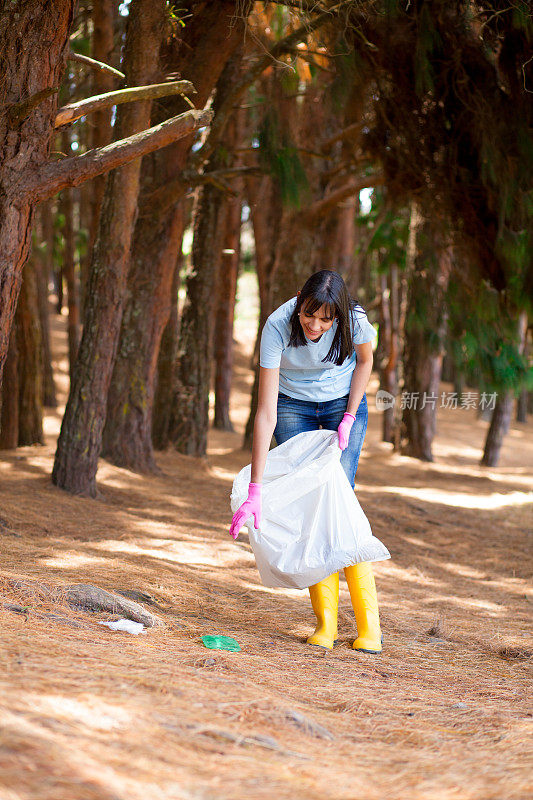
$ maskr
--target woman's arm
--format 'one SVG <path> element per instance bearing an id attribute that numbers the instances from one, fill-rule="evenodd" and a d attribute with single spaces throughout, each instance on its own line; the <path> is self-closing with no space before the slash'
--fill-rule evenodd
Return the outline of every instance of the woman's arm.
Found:
<path id="1" fill-rule="evenodd" d="M 267 456 L 277 420 L 277 402 L 279 386 L 279 368 L 266 368 L 260 367 L 258 405 L 254 425 L 251 470 L 251 482 L 261 484 Z"/>
<path id="2" fill-rule="evenodd" d="M 352 378 L 349 398 L 347 408 L 347 412 L 355 417 L 357 410 L 367 386 L 371 375 L 373 363 L 373 355 L 371 341 L 363 344 L 354 345 L 356 354 L 356 364 Z"/>

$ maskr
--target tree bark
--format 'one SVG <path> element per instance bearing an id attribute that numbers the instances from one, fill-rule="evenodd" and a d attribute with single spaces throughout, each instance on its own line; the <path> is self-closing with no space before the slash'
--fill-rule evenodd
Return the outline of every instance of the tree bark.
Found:
<path id="1" fill-rule="evenodd" d="M 71 380 L 76 359 L 79 341 L 79 330 L 80 320 L 78 283 L 76 273 L 72 189 L 68 188 L 61 193 L 60 208 L 64 216 L 63 233 L 63 256 L 62 260 L 63 272 L 67 286 L 68 320 L 68 338 L 69 372 Z M 69 131 L 64 131 L 62 137 L 64 151 L 70 151 L 70 138 Z"/>
<path id="2" fill-rule="evenodd" d="M 13 325 L 4 369 L 0 395 L 0 450 L 14 449 L 18 446 L 19 430 L 19 395 L 17 338 L 15 325 Z"/>
<path id="3" fill-rule="evenodd" d="M 2 95 L 5 100 L 14 104 L 52 90 L 40 103 L 28 106 L 27 116 L 15 118 L 8 114 L 0 115 L 0 221 L 0 381 L 21 284 L 23 266 L 30 252 L 33 215 L 33 201 L 19 196 L 18 185 L 21 178 L 39 168 L 48 158 L 57 102 L 56 93 L 63 71 L 75 0 L 58 0 L 52 4 L 46 0 L 29 0 L 17 6 L 17 15 L 11 8 L 0 11 L 0 39 L 4 42 L 0 55 L 0 73 L 3 78 Z"/>
<path id="4" fill-rule="evenodd" d="M 240 245 L 243 185 L 240 179 L 235 187 L 236 196 L 226 199 L 227 207 L 216 303 L 214 347 L 215 372 L 214 381 L 214 427 L 222 430 L 233 431 L 230 415 L 230 398 L 232 381 L 234 317 L 238 275 L 241 251 Z M 234 115 L 225 132 L 222 145 L 229 154 L 233 153 L 242 140 L 244 123 L 243 112 L 241 109 Z M 230 154 L 227 166 L 239 166 L 238 156 L 232 164 Z"/>
<path id="5" fill-rule="evenodd" d="M 452 263 L 451 249 L 445 245 L 430 221 L 417 216 L 412 222 L 415 227 L 415 248 L 414 264 L 409 283 L 409 294 L 404 347 L 404 390 L 409 399 L 403 410 L 403 432 L 405 439 L 403 450 L 405 454 L 427 461 L 433 461 L 432 444 L 436 426 L 436 412 L 439 400 L 439 391 L 446 325 L 445 296 Z"/>
<path id="6" fill-rule="evenodd" d="M 169 317 L 173 274 L 167 265 L 176 260 L 176 252 L 181 245 L 183 233 L 183 214 L 179 205 L 174 214 L 174 223 L 163 240 L 164 251 L 160 250 L 154 268 L 147 275 L 146 266 L 152 253 L 141 250 L 138 242 L 129 277 L 129 294 L 122 322 L 119 347 L 108 394 L 107 417 L 103 437 L 102 455 L 114 464 L 140 472 L 157 472 L 157 466 L 153 455 L 152 432 L 152 415 L 154 388 L 158 353 L 162 334 Z M 164 270 L 156 267 L 164 265 Z"/>
<path id="7" fill-rule="evenodd" d="M 162 335 L 158 357 L 157 374 L 152 417 L 152 441 L 154 449 L 163 450 L 167 448 L 170 442 L 170 426 L 172 411 L 175 366 L 177 359 L 177 346 L 179 331 L 178 304 L 178 295 L 180 283 L 180 271 L 183 258 L 180 245 L 172 279 L 170 315 Z"/>
<path id="8" fill-rule="evenodd" d="M 91 41 L 92 51 L 92 56 L 99 61 L 107 64 L 111 64 L 114 45 L 113 40 L 113 0 L 93 0 L 93 32 Z M 105 188 L 106 176 L 101 174 L 95 178 L 90 186 L 90 219 L 88 237 L 88 252 L 86 262 L 87 270 L 82 270 L 82 296 L 85 297 L 85 289 L 88 269 L 94 246 Z M 112 137 L 111 116 L 112 108 L 103 108 L 94 113 L 90 148 L 96 149 L 106 146 L 111 142 Z M 116 84 L 116 78 L 108 72 L 94 71 L 92 87 L 94 94 L 100 94 L 111 91 Z"/>
<path id="9" fill-rule="evenodd" d="M 37 294 L 37 284 L 35 266 L 31 259 L 26 266 L 15 318 L 15 328 L 17 341 L 19 402 L 18 427 L 18 446 L 43 444 L 43 395 L 42 378 L 41 339 Z"/>
<path id="10" fill-rule="evenodd" d="M 136 211 L 139 185 L 140 164 L 138 159 L 108 176 L 87 294 L 84 330 L 59 438 L 52 478 L 55 484 L 71 492 L 96 496 L 96 476 L 106 412 L 107 395 L 116 353 L 124 304 L 130 245 Z M 131 0 L 126 38 L 124 70 L 130 85 L 152 81 L 156 72 L 166 7 L 163 1 Z M 117 138 L 131 135 L 148 127 L 150 120 L 150 101 L 120 106 L 117 112 Z"/>
<path id="11" fill-rule="evenodd" d="M 222 430 L 233 431 L 230 415 L 230 398 L 232 378 L 233 354 L 233 336 L 235 305 L 240 255 L 240 240 L 242 199 L 240 195 L 227 201 L 226 222 L 221 261 L 220 277 L 218 282 L 217 305 L 215 320 L 214 354 L 215 360 L 215 386 L 214 427 Z"/>
<path id="12" fill-rule="evenodd" d="M 505 434 L 508 432 L 511 420 L 514 399 L 512 391 L 506 390 L 498 394 L 487 435 L 483 456 L 479 463 L 484 466 L 493 467 L 498 465 L 499 457 Z"/>
<path id="13" fill-rule="evenodd" d="M 211 370 L 214 302 L 214 289 L 219 268 L 226 209 L 222 192 L 213 186 L 207 185 L 200 190 L 196 209 L 192 257 L 193 271 L 187 281 L 187 297 L 181 318 L 179 344 L 180 352 L 173 411 L 172 439 L 177 451 L 200 458 L 206 454 Z M 217 154 L 215 151 L 208 163 L 216 168 Z"/>
<path id="14" fill-rule="evenodd" d="M 399 315 L 398 272 L 396 264 L 391 267 L 389 282 L 385 275 L 381 275 L 382 285 L 381 301 L 382 307 L 382 326 L 380 326 L 380 337 L 384 344 L 386 361 L 381 372 L 381 388 L 396 397 L 398 390 L 398 365 Z M 395 419 L 395 407 L 393 405 L 384 409 L 383 414 L 383 441 L 394 443 Z"/>
<path id="15" fill-rule="evenodd" d="M 40 209 L 41 227 L 41 247 L 44 243 L 44 254 L 41 249 L 41 257 L 36 259 L 37 281 L 39 312 L 42 340 L 43 386 L 43 405 L 52 408 L 57 406 L 50 339 L 50 320 L 49 283 L 53 268 L 53 245 L 54 239 L 52 214 L 50 201 L 42 205 Z"/>
<path id="16" fill-rule="evenodd" d="M 77 186 L 96 176 L 128 164 L 141 157 L 191 134 L 203 125 L 210 123 L 211 115 L 209 111 L 191 111 L 167 120 L 158 125 L 135 133 L 96 151 L 89 151 L 81 155 L 45 164 L 31 174 L 20 179 L 17 189 L 24 201 L 36 203 L 54 196 L 58 192 L 68 187 Z M 135 111 L 150 101 L 135 104 Z"/>
<path id="17" fill-rule="evenodd" d="M 143 472 L 156 470 L 152 441 L 152 418 L 157 359 L 162 335 L 171 312 L 171 288 L 178 251 L 181 246 L 183 227 L 183 203 L 175 203 L 156 215 L 152 209 L 153 192 L 182 173 L 189 155 L 193 137 L 189 137 L 162 154 L 156 154 L 143 163 L 140 208 L 132 246 L 132 267 L 128 281 L 128 298 L 122 326 L 119 350 L 109 394 L 108 417 L 104 434 L 104 455 L 115 464 Z M 193 16 L 177 52 L 172 48 L 161 56 L 165 68 L 177 69 L 192 80 L 197 90 L 196 101 L 202 105 L 206 102 L 226 60 L 242 39 L 242 28 L 231 24 L 235 3 L 226 3 L 215 6 L 208 4 Z M 184 101 L 176 97 L 160 105 L 164 112 L 175 114 L 182 110 Z M 168 419 L 159 421 L 163 428 L 169 425 Z"/>
<path id="18" fill-rule="evenodd" d="M 520 339 L 519 350 L 520 354 L 527 359 L 528 343 L 528 316 L 527 311 L 523 310 L 520 314 L 519 319 L 519 335 Z M 528 401 L 528 393 L 527 388 L 525 385 L 520 391 L 517 398 L 516 421 L 520 423 L 527 423 Z"/>

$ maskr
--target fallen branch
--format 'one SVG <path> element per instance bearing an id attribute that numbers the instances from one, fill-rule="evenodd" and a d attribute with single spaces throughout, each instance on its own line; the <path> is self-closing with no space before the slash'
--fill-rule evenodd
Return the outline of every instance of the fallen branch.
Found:
<path id="1" fill-rule="evenodd" d="M 48 613 L 42 614 L 35 609 L 36 605 L 43 603 L 62 603 L 66 602 L 72 607 L 95 612 L 103 612 L 116 613 L 134 621 L 143 623 L 147 627 L 160 627 L 164 624 L 160 618 L 152 614 L 139 604 L 123 597 L 89 584 L 79 584 L 68 586 L 53 586 L 30 580 L 10 580 L 9 584 L 27 599 L 28 605 L 23 605 L 18 603 L 2 604 L 10 611 L 27 615 L 30 611 L 39 616 L 57 617 L 58 615 Z"/>
<path id="2" fill-rule="evenodd" d="M 70 606 L 94 612 L 106 612 L 119 614 L 128 619 L 142 623 L 147 627 L 161 627 L 163 623 L 160 618 L 145 609 L 140 605 L 126 598 L 91 585 L 80 584 L 67 587 L 65 591 L 65 598 Z"/>
<path id="3" fill-rule="evenodd" d="M 67 56 L 68 60 L 85 64 L 93 69 L 109 73 L 119 78 L 123 79 L 125 78 L 125 74 L 114 68 L 104 63 L 84 55 L 70 51 Z"/>
<path id="4" fill-rule="evenodd" d="M 197 93 L 191 82 L 183 80 L 145 86 L 127 88 L 90 97 L 74 103 L 67 104 L 58 110 L 54 123 L 55 128 L 70 124 L 81 117 L 93 112 L 115 105 L 140 100 L 150 100 L 172 95 L 185 95 Z"/>
<path id="5" fill-rule="evenodd" d="M 189 135 L 201 127 L 209 124 L 212 118 L 212 111 L 191 110 L 146 130 L 98 149 L 91 150 L 84 154 L 45 164 L 38 169 L 23 176 L 15 189 L 16 203 L 40 202 L 53 196 L 65 188 L 79 185 L 92 178 L 128 163 L 134 159 L 145 155 Z"/>

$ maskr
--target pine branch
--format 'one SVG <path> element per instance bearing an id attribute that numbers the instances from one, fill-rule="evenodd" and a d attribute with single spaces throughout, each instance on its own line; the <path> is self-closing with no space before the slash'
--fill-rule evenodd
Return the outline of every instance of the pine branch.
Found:
<path id="1" fill-rule="evenodd" d="M 332 210 L 336 205 L 365 188 L 378 186 L 383 184 L 384 178 L 383 173 L 376 173 L 373 175 L 362 178 L 356 183 L 351 182 L 335 190 L 329 195 L 314 203 L 305 210 L 305 215 L 308 220 L 314 217 L 325 214 Z"/>
<path id="2" fill-rule="evenodd" d="M 59 91 L 59 87 L 47 87 L 32 96 L 10 106 L 7 111 L 8 118 L 11 125 L 15 125 L 21 122 L 28 117 L 32 110 L 49 97 Z"/>
<path id="3" fill-rule="evenodd" d="M 16 203 L 40 202 L 53 196 L 64 188 L 76 186 L 98 175 L 102 174 L 174 142 L 209 124 L 212 117 L 212 111 L 191 110 L 151 128 L 100 148 L 91 150 L 84 154 L 56 162 L 46 164 L 20 181 L 15 190 Z"/>
<path id="4" fill-rule="evenodd" d="M 150 213 L 155 215 L 163 213 L 166 209 L 180 200 L 189 187 L 212 183 L 226 193 L 235 194 L 231 188 L 224 181 L 228 179 L 244 176 L 260 175 L 265 174 L 263 168 L 250 166 L 248 167 L 235 167 L 203 173 L 196 173 L 188 170 L 178 177 L 151 193 L 145 195 L 142 200 L 143 207 L 149 207 Z"/>
<path id="5" fill-rule="evenodd" d="M 338 11 L 341 6 L 349 6 L 352 0 L 345 0 L 319 15 L 276 43 L 245 72 L 219 108 L 211 126 L 209 133 L 203 145 L 195 154 L 191 163 L 193 170 L 198 171 L 212 153 L 224 129 L 231 114 L 248 87 L 275 61 L 283 54 L 290 51 L 300 42 L 306 39 L 308 35 L 331 19 L 333 11 Z"/>
<path id="6" fill-rule="evenodd" d="M 348 126 L 326 140 L 321 145 L 321 149 L 324 151 L 328 150 L 332 145 L 341 140 L 352 137 L 356 134 L 360 133 L 363 127 L 363 123 L 357 122 Z"/>
<path id="7" fill-rule="evenodd" d="M 119 78 L 123 79 L 125 78 L 125 74 L 114 68 L 104 63 L 84 55 L 70 51 L 67 56 L 67 60 L 78 62 L 87 65 L 93 69 L 109 73 Z"/>
<path id="8" fill-rule="evenodd" d="M 177 94 L 183 95 L 196 93 L 194 86 L 188 81 L 174 81 L 166 83 L 127 88 L 91 97 L 78 102 L 69 104 L 58 110 L 53 127 L 57 128 L 71 123 L 83 116 L 98 110 L 123 103 L 139 100 L 149 100 Z"/>

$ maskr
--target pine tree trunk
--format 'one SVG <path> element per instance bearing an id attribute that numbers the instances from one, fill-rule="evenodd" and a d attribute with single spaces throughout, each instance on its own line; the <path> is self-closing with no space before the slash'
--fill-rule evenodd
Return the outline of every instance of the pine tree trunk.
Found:
<path id="1" fill-rule="evenodd" d="M 192 272 L 187 281 L 187 295 L 180 322 L 179 355 L 171 430 L 171 437 L 177 451 L 200 458 L 206 455 L 209 412 L 209 393 L 211 378 L 213 339 L 213 320 L 222 246 L 227 212 L 227 203 L 222 191 L 209 182 L 200 189 L 194 214 L 194 233 L 192 251 Z M 213 105 L 215 125 L 219 110 L 238 79 L 242 54 L 238 51 L 226 64 L 218 81 Z M 225 147 L 219 146 L 213 151 L 206 168 L 207 173 L 223 167 L 225 162 Z"/>
<path id="2" fill-rule="evenodd" d="M 519 339 L 520 337 L 519 350 L 520 354 L 527 358 L 528 340 L 527 336 L 528 328 L 528 316 L 526 311 L 522 311 L 519 316 Z M 517 400 L 516 421 L 520 423 L 527 423 L 527 416 L 528 396 L 527 387 L 524 387 L 519 393 Z"/>
<path id="3" fill-rule="evenodd" d="M 42 346 L 37 294 L 37 284 L 35 267 L 31 259 L 25 267 L 24 276 L 15 317 L 15 327 L 17 340 L 19 401 L 18 426 L 18 446 L 43 444 L 43 415 L 42 358 Z"/>
<path id="4" fill-rule="evenodd" d="M 92 7 L 93 30 L 91 42 L 92 58 L 112 66 L 112 55 L 114 46 L 113 25 L 113 0 L 94 0 Z M 98 229 L 98 223 L 104 195 L 106 179 L 105 174 L 94 178 L 90 185 L 91 193 L 90 200 L 91 204 L 90 223 L 88 234 L 88 248 L 89 264 Z M 112 107 L 96 111 L 92 117 L 92 140 L 89 147 L 96 148 L 101 147 L 111 142 L 112 138 Z M 111 91 L 117 87 L 117 78 L 108 72 L 100 70 L 92 70 L 92 95 L 98 95 Z"/>
<path id="5" fill-rule="evenodd" d="M 61 193 L 60 208 L 64 218 L 63 233 L 63 240 L 64 244 L 62 257 L 63 272 L 67 286 L 68 320 L 67 330 L 68 334 L 69 373 L 71 381 L 76 360 L 79 341 L 79 327 L 80 319 L 78 291 L 76 271 L 73 214 L 73 202 L 72 189 L 68 188 Z M 68 132 L 64 132 L 62 138 L 64 151 L 67 152 L 70 148 L 70 136 Z"/>
<path id="6" fill-rule="evenodd" d="M 3 373 L 3 378 L 0 390 L 0 450 L 14 449 L 18 446 L 19 432 L 19 394 L 18 371 L 17 333 L 15 325 L 13 325 Z"/>
<path id="7" fill-rule="evenodd" d="M 218 283 L 217 306 L 215 321 L 214 353 L 215 359 L 215 390 L 214 427 L 222 430 L 233 431 L 229 412 L 233 361 L 233 334 L 235 305 L 240 252 L 241 196 L 228 201 L 226 220 L 226 227 L 221 262 L 220 278 Z"/>
<path id="8" fill-rule="evenodd" d="M 390 278 L 388 283 L 385 275 L 381 275 L 382 283 L 381 301 L 382 305 L 382 319 L 383 329 L 380 325 L 380 338 L 384 344 L 386 361 L 381 372 L 381 388 L 396 398 L 398 391 L 398 361 L 399 317 L 398 272 L 397 267 L 394 263 L 391 268 Z M 395 406 L 391 405 L 383 410 L 383 441 L 394 444 L 395 426 Z"/>
<path id="9" fill-rule="evenodd" d="M 172 279 L 170 315 L 162 335 L 157 367 L 157 378 L 154 397 L 152 429 L 152 441 L 154 449 L 163 450 L 167 448 L 170 442 L 170 424 L 172 413 L 175 368 L 177 359 L 177 346 L 179 331 L 178 304 L 178 295 L 180 283 L 180 271 L 183 258 L 180 246 Z"/>
<path id="10" fill-rule="evenodd" d="M 441 239 L 428 220 L 419 219 L 416 223 L 415 240 L 416 251 L 413 270 L 410 276 L 408 307 L 404 347 L 404 390 L 409 399 L 404 408 L 402 420 L 405 439 L 403 453 L 427 461 L 433 461 L 432 443 L 436 427 L 436 412 L 438 405 L 444 339 L 446 331 L 446 319 L 444 299 L 451 269 L 451 251 L 443 245 Z"/>
<path id="11" fill-rule="evenodd" d="M 50 323 L 49 282 L 53 260 L 52 250 L 53 244 L 53 231 L 50 230 L 53 225 L 50 202 L 45 202 L 40 205 L 41 231 L 41 242 L 45 244 L 44 256 L 35 260 L 36 267 L 37 285 L 40 325 L 41 329 L 43 376 L 43 406 L 53 408 L 57 406 L 50 339 Z"/>
<path id="12" fill-rule="evenodd" d="M 88 286 L 84 328 L 58 443 L 52 479 L 55 484 L 71 492 L 96 496 L 96 475 L 106 413 L 107 396 L 117 348 L 124 305 L 130 247 L 139 190 L 140 160 L 136 160 L 112 172 L 108 176 Z M 141 85 L 155 82 L 166 7 L 164 0 L 131 0 L 126 38 L 124 71 L 128 85 Z M 150 124 L 150 100 L 118 106 L 115 136 L 119 139 L 148 128 Z"/>
<path id="13" fill-rule="evenodd" d="M 246 180 L 246 193 L 250 209 L 255 245 L 255 260 L 259 291 L 260 311 L 252 364 L 254 371 L 254 378 L 250 404 L 250 410 L 245 429 L 243 448 L 251 449 L 258 398 L 259 378 L 259 350 L 261 334 L 265 321 L 273 309 L 273 292 L 272 287 L 274 278 L 275 258 L 281 229 L 282 207 L 279 190 L 270 176 L 265 176 L 260 179 L 253 178 Z"/>
<path id="14" fill-rule="evenodd" d="M 499 392 L 495 405 L 486 439 L 484 451 L 480 464 L 484 466 L 494 467 L 498 465 L 499 457 L 505 434 L 508 432 L 512 414 L 514 400 L 512 391 Z"/>
<path id="15" fill-rule="evenodd" d="M 235 187 L 237 196 L 228 198 L 219 281 L 218 285 L 214 343 L 215 374 L 214 385 L 215 394 L 214 407 L 214 427 L 222 430 L 233 431 L 233 426 L 230 417 L 230 399 L 232 379 L 233 355 L 233 336 L 236 293 L 241 251 L 240 245 L 242 202 L 242 180 Z M 230 154 L 240 143 L 242 138 L 243 122 L 243 113 L 239 110 L 228 124 L 225 133 L 223 144 Z M 232 166 L 241 166 L 239 159 L 234 159 Z"/>
<path id="16" fill-rule="evenodd" d="M 520 393 L 517 400 L 517 404 L 516 421 L 520 423 L 527 423 L 528 405 L 528 392 L 526 387 Z"/>
<path id="17" fill-rule="evenodd" d="M 214 293 L 219 267 L 225 219 L 226 207 L 222 193 L 217 187 L 207 184 L 200 190 L 196 211 L 192 255 L 192 272 L 187 281 L 187 297 L 181 317 L 179 341 L 180 354 L 173 411 L 172 440 L 177 450 L 185 454 L 201 457 L 206 455 L 211 368 L 214 301 Z M 209 169 L 214 169 L 219 166 L 216 152 L 210 160 Z"/>
<path id="18" fill-rule="evenodd" d="M 7 112 L 0 115 L 0 252 L 0 379 L 9 344 L 9 339 L 22 279 L 22 269 L 31 249 L 31 234 L 34 208 L 32 204 L 21 201 L 17 187 L 19 179 L 30 170 L 38 169 L 48 158 L 57 102 L 54 88 L 60 85 L 75 0 L 58 0 L 52 4 L 47 0 L 28 0 L 17 5 L 17 13 L 5 4 L 0 12 L 0 39 L 3 43 L 0 53 L 0 74 L 2 78 L 2 96 L 8 106 Z M 36 97 L 45 90 L 50 90 L 49 96 L 32 106 L 22 106 L 24 102 Z"/>
<path id="19" fill-rule="evenodd" d="M 144 161 L 141 185 L 140 211 L 132 244 L 132 267 L 128 281 L 128 297 L 123 319 L 117 360 L 109 392 L 108 417 L 104 433 L 104 456 L 115 464 L 143 472 L 156 471 L 152 441 L 152 425 L 154 390 L 158 355 L 162 334 L 171 312 L 171 289 L 175 265 L 183 231 L 183 208 L 176 198 L 169 207 L 154 212 L 151 206 L 151 194 L 179 176 L 186 165 L 194 137 L 188 137 L 159 153 L 155 153 Z M 171 43 L 170 50 L 163 51 L 162 60 L 166 70 L 172 68 L 193 82 L 196 89 L 195 100 L 200 107 L 206 102 L 223 67 L 225 58 L 236 47 L 242 36 L 239 26 L 230 26 L 235 3 L 223 3 L 217 7 L 209 4 L 193 15 L 176 54 L 177 42 Z M 187 109 L 182 98 L 175 97 L 157 105 L 165 116 L 174 116 Z"/>
<path id="20" fill-rule="evenodd" d="M 177 250 L 181 245 L 183 233 L 183 212 L 180 204 L 175 210 L 173 226 L 165 231 L 165 237 L 159 237 L 161 251 L 154 253 L 158 238 L 157 234 L 147 243 L 151 246 L 147 252 L 143 252 L 138 242 L 128 281 L 130 290 L 122 323 L 120 342 L 108 396 L 107 417 L 103 438 L 102 455 L 114 464 L 140 472 L 157 472 L 157 466 L 154 460 L 152 438 L 152 417 L 153 399 L 158 353 L 162 334 L 169 317 L 172 292 L 172 271 L 167 265 L 175 262 Z M 153 268 L 148 273 L 145 266 L 153 256 Z"/>

